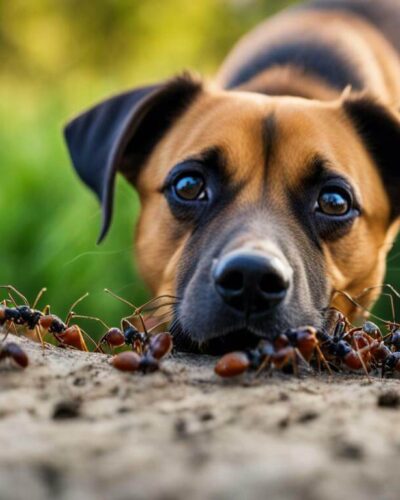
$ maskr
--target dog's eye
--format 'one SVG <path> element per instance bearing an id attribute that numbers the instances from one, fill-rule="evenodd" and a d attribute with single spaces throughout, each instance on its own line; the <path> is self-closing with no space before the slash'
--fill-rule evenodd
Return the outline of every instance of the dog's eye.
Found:
<path id="1" fill-rule="evenodd" d="M 192 174 L 186 174 L 180 177 L 175 181 L 173 186 L 176 194 L 179 198 L 185 201 L 205 200 L 207 196 L 206 197 L 205 183 L 204 178 L 199 174 L 196 173 Z"/>
<path id="2" fill-rule="evenodd" d="M 324 214 L 330 216 L 341 216 L 345 215 L 350 211 L 352 203 L 351 197 L 349 193 L 342 189 L 337 187 L 330 187 L 322 190 L 319 196 L 317 204 L 317 209 Z"/>

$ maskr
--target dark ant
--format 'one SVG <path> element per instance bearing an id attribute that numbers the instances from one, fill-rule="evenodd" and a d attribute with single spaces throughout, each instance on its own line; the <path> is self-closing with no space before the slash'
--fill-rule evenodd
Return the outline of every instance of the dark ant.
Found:
<path id="1" fill-rule="evenodd" d="M 29 363 L 29 359 L 27 355 L 23 349 L 17 344 L 13 342 L 8 342 L 1 345 L 0 348 L 0 361 L 7 359 L 10 359 L 21 368 L 26 368 Z"/>
<path id="2" fill-rule="evenodd" d="M 28 301 L 24 295 L 11 285 L 2 285 L 0 288 L 5 288 L 8 292 L 11 302 L 15 305 L 12 307 L 7 307 L 7 302 L 0 307 L 0 325 L 8 325 L 13 327 L 15 333 L 17 334 L 16 325 L 25 327 L 29 330 L 35 331 L 37 337 L 40 341 L 44 349 L 45 345 L 42 330 L 53 335 L 54 338 L 59 342 L 60 346 L 66 346 L 75 348 L 84 351 L 88 350 L 83 334 L 90 338 L 78 325 L 68 325 L 73 316 L 73 308 L 85 298 L 89 295 L 87 293 L 74 302 L 70 309 L 65 322 L 55 315 L 50 314 L 50 306 L 46 306 L 43 312 L 39 311 L 35 309 L 46 288 L 41 289 L 31 308 Z M 24 304 L 19 306 L 15 301 L 12 293 L 16 294 L 23 300 Z M 10 329 L 7 328 L 6 338 Z"/>
<path id="3" fill-rule="evenodd" d="M 17 333 L 16 326 L 24 326 L 30 330 L 34 330 L 43 345 L 43 341 L 40 332 L 37 328 L 39 321 L 43 314 L 35 308 L 46 289 L 47 288 L 42 288 L 39 292 L 31 308 L 29 303 L 24 295 L 11 285 L 4 285 L 0 287 L 7 289 L 10 301 L 13 305 L 12 307 L 7 307 L 7 301 L 4 301 L 0 307 L 0 326 L 6 325 L 12 326 L 15 333 Z M 12 294 L 13 293 L 17 295 L 24 301 L 24 305 L 17 305 Z M 10 328 L 7 328 L 6 336 L 3 340 L 7 337 Z"/>

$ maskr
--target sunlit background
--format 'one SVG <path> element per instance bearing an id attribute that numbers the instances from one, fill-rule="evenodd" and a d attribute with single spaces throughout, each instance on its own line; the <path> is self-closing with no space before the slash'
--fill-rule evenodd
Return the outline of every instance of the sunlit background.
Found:
<path id="1" fill-rule="evenodd" d="M 100 225 L 100 209 L 94 197 L 77 178 L 70 164 L 61 131 L 67 119 L 109 94 L 137 85 L 160 80 L 186 68 L 193 69 L 207 77 L 211 77 L 230 48 L 238 38 L 265 17 L 294 2 L 281 0 L 103 0 L 94 2 L 41 0 L 3 0 L 0 4 L 0 57 L 1 63 L 0 98 L 0 283 L 15 285 L 31 299 L 42 286 L 49 288 L 44 302 L 50 303 L 57 314 L 64 315 L 73 301 L 87 291 L 91 294 L 80 307 L 79 311 L 101 317 L 114 325 L 127 309 L 104 294 L 103 289 L 108 287 L 137 303 L 144 301 L 148 295 L 136 271 L 132 258 L 133 229 L 139 208 L 137 197 L 132 188 L 122 179 L 118 181 L 114 223 L 106 241 L 99 247 L 95 243 Z M 399 260 L 395 249 L 390 260 L 388 281 L 397 286 Z M 379 313 L 389 314 L 380 307 Z"/>

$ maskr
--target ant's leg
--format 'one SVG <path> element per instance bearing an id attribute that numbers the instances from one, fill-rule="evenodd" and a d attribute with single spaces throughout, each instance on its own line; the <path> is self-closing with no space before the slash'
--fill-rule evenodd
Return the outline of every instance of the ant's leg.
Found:
<path id="1" fill-rule="evenodd" d="M 45 345 L 44 340 L 39 327 L 36 325 L 34 329 L 35 333 L 39 340 L 41 344 L 42 348 L 42 349 L 43 355 L 45 350 Z"/>
<path id="2" fill-rule="evenodd" d="M 372 317 L 386 324 L 386 320 L 372 313 L 366 308 L 357 302 L 351 295 L 346 292 L 339 290 L 335 290 L 333 294 L 332 295 L 332 300 L 338 295 L 340 295 L 344 297 L 352 304 L 358 308 L 361 309 L 366 312 Z"/>
<path id="3" fill-rule="evenodd" d="M 312 368 L 310 364 L 304 357 L 299 349 L 300 348 L 294 347 L 294 349 L 299 360 L 306 366 L 309 371 L 313 372 Z"/>
<path id="4" fill-rule="evenodd" d="M 286 359 L 282 366 L 282 368 L 290 361 L 292 366 L 294 375 L 298 378 L 299 378 L 299 370 L 298 361 L 296 353 L 296 349 L 292 347 L 290 353 L 291 354 L 288 354 Z"/>
<path id="5" fill-rule="evenodd" d="M 137 307 L 138 311 L 143 312 L 143 311 L 150 312 L 165 307 L 173 306 L 179 303 L 179 299 L 176 297 L 168 295 L 163 295 L 154 298 L 145 303 L 138 308 Z M 157 304 L 162 299 L 167 299 L 165 298 L 169 299 L 169 302 Z M 175 300 L 170 300 L 173 299 Z"/>
<path id="6" fill-rule="evenodd" d="M 370 291 L 378 289 L 382 289 L 386 288 L 390 290 L 397 298 L 400 298 L 400 293 L 390 284 L 384 283 L 384 284 L 368 287 L 362 290 L 360 294 L 355 297 L 356 299 L 357 300 L 363 297 L 369 293 Z"/>
<path id="7" fill-rule="evenodd" d="M 110 290 L 106 288 L 105 287 L 104 291 L 116 299 L 129 306 L 136 311 L 138 308 L 133 304 L 127 300 L 122 297 L 121 297 Z"/>
<path id="8" fill-rule="evenodd" d="M 69 321 L 71 320 L 73 313 L 73 311 L 74 307 L 75 307 L 89 295 L 88 291 L 87 293 L 86 293 L 75 301 L 71 306 L 69 311 L 67 315 L 66 322 L 65 320 L 66 325 L 69 325 Z"/>
<path id="9" fill-rule="evenodd" d="M 328 371 L 330 376 L 334 375 L 333 374 L 328 362 L 325 357 L 319 345 L 316 345 L 316 349 L 318 354 L 319 360 L 320 361 L 324 364 Z"/>
<path id="10" fill-rule="evenodd" d="M 85 336 L 96 348 L 97 345 L 93 338 L 83 329 L 80 326 L 79 329 L 81 336 L 81 340 L 82 344 L 86 347 L 86 352 L 89 352 L 85 341 L 83 337 Z"/>
<path id="11" fill-rule="evenodd" d="M 43 295 L 47 290 L 45 287 L 41 289 L 37 295 L 34 302 L 33 301 L 32 309 L 34 309 L 36 308 L 38 303 Z"/>
<path id="12" fill-rule="evenodd" d="M 85 315 L 79 315 L 72 312 L 71 315 L 71 319 L 86 319 L 95 321 L 100 323 L 108 331 L 110 328 L 104 321 L 99 318 L 91 316 Z M 103 335 L 98 343 L 96 343 L 90 335 L 88 335 L 82 328 L 82 331 L 90 340 L 93 344 L 95 349 L 94 348 L 94 352 L 96 352 L 100 350 L 100 352 L 104 353 L 103 349 L 101 347 L 101 343 L 104 342 L 105 335 Z"/>
<path id="13" fill-rule="evenodd" d="M 10 327 L 9 329 L 8 325 L 4 336 L 2 340 L 2 344 L 6 340 L 10 332 Z M 12 321 L 9 326 L 13 328 L 14 332 L 15 335 L 18 336 L 18 332 L 14 323 Z"/>
<path id="14" fill-rule="evenodd" d="M 140 321 L 143 329 L 143 331 L 146 336 L 147 340 L 149 339 L 149 334 L 146 327 L 142 314 L 139 311 L 138 316 Z"/>
<path id="15" fill-rule="evenodd" d="M 15 294 L 21 298 L 23 300 L 24 304 L 28 306 L 29 308 L 29 303 L 26 297 L 13 286 L 11 285 L 0 285 L 0 289 L 3 288 L 7 290 L 10 297 L 13 301 L 15 303 L 14 299 L 11 296 L 11 292 Z"/>
<path id="16" fill-rule="evenodd" d="M 11 293 L 9 291 L 8 294 L 11 302 L 13 306 L 13 307 L 17 308 L 18 306 L 18 305 L 15 300 Z"/>
<path id="17" fill-rule="evenodd" d="M 4 342 L 6 339 L 9 333 L 9 331 L 8 327 L 5 327 L 6 323 L 5 321 L 3 325 L 2 326 L 2 328 L 3 326 L 5 331 L 4 336 L 1 342 Z M 6 299 L 0 302 L 0 306 L 7 307 L 7 301 Z"/>
<path id="18" fill-rule="evenodd" d="M 85 315 L 75 314 L 73 311 L 71 314 L 71 319 L 87 319 L 92 320 L 98 322 L 109 331 L 110 328 L 104 321 L 99 318 L 91 316 Z"/>
<path id="19" fill-rule="evenodd" d="M 150 334 L 159 327 L 164 324 L 168 323 L 170 318 L 169 319 L 170 313 L 166 313 L 166 314 L 160 317 L 160 321 L 149 329 L 148 328 L 148 333 Z"/>
<path id="20" fill-rule="evenodd" d="M 131 307 L 133 310 L 132 316 L 135 316 L 141 313 L 143 309 L 152 304 L 158 300 L 165 298 L 172 299 L 177 299 L 177 297 L 170 295 L 164 295 L 154 298 L 150 300 L 138 307 L 131 302 L 124 298 L 118 295 L 109 289 L 105 288 L 104 291 L 116 299 L 125 304 Z M 154 306 L 153 310 L 154 309 L 158 309 L 159 307 L 163 307 L 169 305 L 173 305 L 177 302 L 173 302 L 169 304 L 163 304 L 159 306 Z"/>
<path id="21" fill-rule="evenodd" d="M 255 377 L 259 377 L 263 370 L 264 371 L 270 364 L 271 356 L 266 356 L 265 358 L 257 369 L 256 374 L 255 372 Z"/>
<path id="22" fill-rule="evenodd" d="M 363 370 L 367 378 L 369 383 L 372 383 L 367 367 L 362 356 L 362 352 L 366 349 L 368 350 L 371 348 L 368 346 L 367 345 L 364 349 L 360 350 L 358 346 L 358 342 L 356 340 L 355 344 L 356 348 L 355 350 L 363 368 Z"/>

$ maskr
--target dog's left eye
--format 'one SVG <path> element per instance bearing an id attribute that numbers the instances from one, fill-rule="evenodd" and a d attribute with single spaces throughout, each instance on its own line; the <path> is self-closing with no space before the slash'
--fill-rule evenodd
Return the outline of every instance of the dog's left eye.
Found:
<path id="1" fill-rule="evenodd" d="M 179 177 L 173 184 L 174 191 L 177 197 L 185 201 L 204 200 L 207 198 L 205 187 L 205 182 L 203 177 L 200 174 L 194 173 L 192 174 L 186 174 Z"/>
<path id="2" fill-rule="evenodd" d="M 320 212 L 326 215 L 331 216 L 343 216 L 347 214 L 350 210 L 352 206 L 352 199 L 350 193 L 349 193 L 343 189 L 336 187 L 329 187 L 322 190 L 319 196 L 316 208 Z"/>

